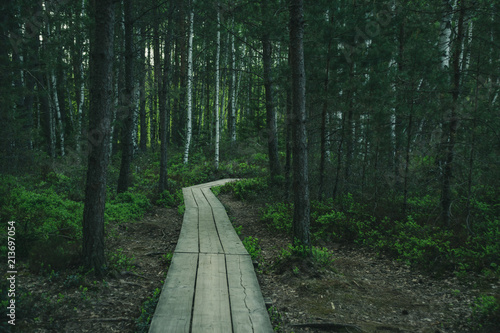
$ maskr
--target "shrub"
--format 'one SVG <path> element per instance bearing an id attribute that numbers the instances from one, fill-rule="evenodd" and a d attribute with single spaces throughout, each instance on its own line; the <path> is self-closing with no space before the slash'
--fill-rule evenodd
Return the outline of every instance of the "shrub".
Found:
<path id="1" fill-rule="evenodd" d="M 472 315 L 471 320 L 473 325 L 479 328 L 488 327 L 492 327 L 496 326 L 500 324 L 500 298 L 498 297 L 485 295 L 481 295 L 477 297 L 472 308 Z"/>
<path id="2" fill-rule="evenodd" d="M 226 193 L 232 191 L 236 197 L 240 200 L 251 200 L 256 199 L 265 195 L 268 190 L 268 184 L 264 178 L 251 178 L 249 179 L 244 179 L 234 182 L 230 182 L 224 185 L 221 189 L 222 193 Z"/>
<path id="3" fill-rule="evenodd" d="M 284 261 L 294 256 L 303 258 L 310 257 L 313 262 L 324 268 L 329 267 L 334 261 L 333 252 L 324 247 L 319 247 L 313 246 L 310 253 L 308 248 L 302 245 L 296 245 L 288 244 L 287 247 L 283 248 L 280 255 L 280 261 Z"/>
<path id="4" fill-rule="evenodd" d="M 278 231 L 283 231 L 287 233 L 291 233 L 292 229 L 293 213 L 293 204 L 282 203 L 278 203 L 272 204 L 267 204 L 265 208 L 261 212 L 261 220 L 267 224 L 270 229 Z"/>
<path id="5" fill-rule="evenodd" d="M 133 263 L 134 259 L 134 257 L 129 257 L 124 253 L 123 249 L 120 248 L 115 251 L 110 253 L 108 263 L 109 267 L 111 270 L 122 271 L 132 271 L 134 267 Z"/>
<path id="6" fill-rule="evenodd" d="M 261 252 L 261 248 L 259 244 L 259 239 L 255 237 L 249 236 L 244 239 L 243 240 L 242 242 L 247 251 L 250 255 L 253 260 L 256 260 L 260 258 Z"/>
<path id="7" fill-rule="evenodd" d="M 119 223 L 139 220 L 150 208 L 151 204 L 148 198 L 144 194 L 127 191 L 119 194 L 113 199 L 106 203 L 105 218 L 106 222 L 115 221 Z"/>

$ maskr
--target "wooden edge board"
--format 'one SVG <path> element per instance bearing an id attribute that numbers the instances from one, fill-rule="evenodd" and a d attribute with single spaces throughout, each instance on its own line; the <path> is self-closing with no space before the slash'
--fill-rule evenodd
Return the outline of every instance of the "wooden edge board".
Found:
<path id="1" fill-rule="evenodd" d="M 253 266 L 250 256 L 232 255 L 226 255 L 226 264 L 229 293 L 231 305 L 231 312 L 233 327 L 233 332 L 239 333 L 242 332 L 253 332 L 260 333 L 273 332 L 273 328 L 267 311 L 261 291 Z"/>
<path id="2" fill-rule="evenodd" d="M 191 253 L 175 253 L 172 260 L 154 315 L 150 326 L 149 333 L 181 333 L 190 331 L 191 317 L 198 264 L 199 255 Z"/>
<path id="3" fill-rule="evenodd" d="M 205 196 L 205 197 L 209 204 L 212 208 L 225 208 L 223 205 L 217 198 L 213 193 L 210 188 L 204 188 L 203 187 L 202 192 Z"/>
<path id="4" fill-rule="evenodd" d="M 182 190 L 183 194 L 184 202 L 186 208 L 188 208 L 197 207 L 196 200 L 195 202 L 194 197 L 192 193 L 192 189 L 190 188 L 183 188 Z"/>
<path id="5" fill-rule="evenodd" d="M 198 208 L 186 208 L 184 213 L 183 222 L 180 233 L 175 250 L 175 252 L 186 252 L 199 253 L 199 229 L 198 216 L 199 212 Z"/>
<path id="6" fill-rule="evenodd" d="M 198 207 L 210 207 L 210 206 L 207 200 L 203 194 L 200 188 L 193 188 L 192 191 L 192 193 Z"/>
<path id="7" fill-rule="evenodd" d="M 233 254 L 248 255 L 248 253 L 241 241 L 229 219 L 225 210 L 220 208 L 212 209 L 214 217 L 215 223 L 219 232 L 219 236 L 224 250 L 224 253 L 229 254 Z"/>

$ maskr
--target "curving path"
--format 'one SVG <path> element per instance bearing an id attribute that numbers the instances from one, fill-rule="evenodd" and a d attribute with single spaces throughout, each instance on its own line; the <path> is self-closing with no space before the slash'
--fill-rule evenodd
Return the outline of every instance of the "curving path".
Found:
<path id="1" fill-rule="evenodd" d="M 161 295 L 150 326 L 149 333 L 170 332 L 174 333 L 187 332 L 213 332 L 217 333 L 236 332 L 273 332 L 271 324 L 249 254 L 244 247 L 230 222 L 224 207 L 211 191 L 210 187 L 222 185 L 235 179 L 225 179 L 209 183 L 183 188 L 185 210 L 181 232 L 179 238 Z"/>

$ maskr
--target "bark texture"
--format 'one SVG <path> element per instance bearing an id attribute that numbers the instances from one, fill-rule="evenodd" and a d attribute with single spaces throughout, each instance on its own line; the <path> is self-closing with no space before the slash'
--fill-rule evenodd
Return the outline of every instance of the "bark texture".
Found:
<path id="1" fill-rule="evenodd" d="M 310 209 L 309 192 L 307 139 L 306 126 L 306 105 L 305 94 L 306 90 L 305 83 L 306 81 L 305 74 L 303 40 L 304 30 L 303 5 L 303 0 L 292 0 L 290 3 L 290 49 L 292 77 L 292 115 L 293 137 L 293 176 L 294 210 L 293 227 L 294 243 L 297 245 L 302 245 L 310 249 L 311 245 L 310 240 Z"/>
<path id="2" fill-rule="evenodd" d="M 112 81 L 113 67 L 114 17 L 114 4 L 112 0 L 92 0 L 92 16 L 95 21 L 95 25 L 91 38 L 90 65 L 90 99 L 89 122 L 89 152 L 83 222 L 83 257 L 86 268 L 92 269 L 97 277 L 102 277 L 106 264 L 104 249 L 104 216 L 106 193 L 106 172 L 109 160 L 109 138 L 113 89 Z"/>

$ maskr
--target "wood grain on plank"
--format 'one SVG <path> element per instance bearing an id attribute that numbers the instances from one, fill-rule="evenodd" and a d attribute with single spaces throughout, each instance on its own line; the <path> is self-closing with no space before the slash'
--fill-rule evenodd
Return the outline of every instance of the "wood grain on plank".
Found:
<path id="1" fill-rule="evenodd" d="M 199 263 L 193 312 L 192 333 L 203 332 L 212 332 L 216 333 L 225 332 L 232 332 L 227 279 L 226 273 L 225 258 L 224 254 L 205 254 L 201 253 L 199 256 Z"/>
<path id="2" fill-rule="evenodd" d="M 226 261 L 232 319 L 234 332 L 273 332 L 273 330 L 256 275 L 253 266 L 250 256 L 234 255 L 226 255 Z"/>
<path id="3" fill-rule="evenodd" d="M 199 253 L 199 217 L 198 208 L 186 208 L 184 214 L 182 227 L 176 247 L 174 252 L 190 252 Z"/>
<path id="4" fill-rule="evenodd" d="M 184 203 L 186 208 L 197 207 L 196 200 L 195 202 L 194 197 L 192 193 L 192 189 L 190 188 L 183 188 L 182 190 L 184 199 Z"/>
<path id="5" fill-rule="evenodd" d="M 249 255 L 242 243 L 239 237 L 234 229 L 224 208 L 215 208 L 211 211 L 213 211 L 214 218 L 224 251 L 224 253 L 228 254 L 232 254 Z"/>
<path id="6" fill-rule="evenodd" d="M 200 207 L 199 212 L 199 231 L 200 253 L 223 253 L 223 249 L 216 226 L 213 216 L 212 210 L 208 207 Z"/>

